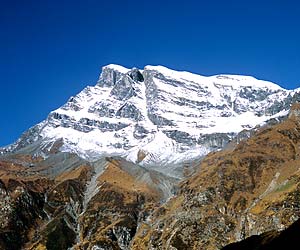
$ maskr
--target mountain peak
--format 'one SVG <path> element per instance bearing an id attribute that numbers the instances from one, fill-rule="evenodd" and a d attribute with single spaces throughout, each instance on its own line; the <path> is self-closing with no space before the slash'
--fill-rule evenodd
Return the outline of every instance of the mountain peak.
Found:
<path id="1" fill-rule="evenodd" d="M 161 66 L 146 66 L 143 71 L 136 68 L 130 69 L 114 64 L 104 66 L 96 86 L 86 88 L 60 108 L 50 113 L 47 119 L 40 125 L 31 130 L 9 149 L 22 149 L 35 142 L 37 153 L 47 158 L 44 148 L 46 144 L 52 145 L 56 141 L 63 141 L 59 150 L 74 153 L 87 160 L 94 160 L 107 155 L 121 156 L 132 162 L 138 161 L 138 152 L 143 151 L 147 152 L 147 157 L 138 164 L 152 167 L 159 166 L 162 172 L 161 165 L 177 167 L 185 162 L 200 158 L 210 151 L 220 149 L 232 139 L 236 134 L 245 129 L 251 129 L 273 118 L 281 117 L 287 114 L 295 92 L 282 89 L 277 85 L 246 76 L 222 75 L 207 77 L 184 71 L 177 71 Z"/>
<path id="2" fill-rule="evenodd" d="M 105 66 L 101 69 L 103 70 L 108 69 L 106 68 L 111 69 L 112 69 L 121 73 L 125 74 L 129 71 L 131 70 L 120 65 L 114 64 L 109 64 Z"/>

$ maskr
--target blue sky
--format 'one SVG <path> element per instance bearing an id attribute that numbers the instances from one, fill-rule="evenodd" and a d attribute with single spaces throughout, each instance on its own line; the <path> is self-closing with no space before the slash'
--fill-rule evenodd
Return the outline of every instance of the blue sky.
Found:
<path id="1" fill-rule="evenodd" d="M 251 1 L 209 0 L 162 1 L 90 0 L 25 0 L 0 0 L 0 73 L 1 77 L 0 112 L 0 145 L 5 145 L 17 139 L 23 131 L 46 118 L 49 112 L 64 104 L 69 97 L 76 94 L 87 85 L 94 85 L 102 66 L 112 63 L 120 64 L 129 68 L 134 66 L 142 68 L 146 65 L 162 65 L 175 69 L 189 71 L 204 75 L 212 75 L 221 73 L 244 74 L 275 82 L 288 89 L 300 87 L 300 2 L 295 0 Z"/>

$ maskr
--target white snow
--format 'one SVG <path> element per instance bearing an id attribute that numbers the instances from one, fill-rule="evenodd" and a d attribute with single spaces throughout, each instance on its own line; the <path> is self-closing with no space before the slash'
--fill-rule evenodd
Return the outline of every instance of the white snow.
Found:
<path id="1" fill-rule="evenodd" d="M 110 68 L 120 72 L 124 74 L 125 74 L 131 70 L 120 65 L 112 64 L 110 64 L 103 67 L 104 68 Z"/>
<path id="2" fill-rule="evenodd" d="M 282 90 L 282 88 L 278 85 L 274 83 L 268 81 L 262 80 L 257 79 L 251 76 L 234 75 L 230 75 L 222 74 L 224 75 L 220 75 L 210 76 L 210 78 L 215 82 L 219 84 L 235 86 L 235 85 L 242 86 L 246 87 L 246 86 L 250 87 L 261 88 L 265 88 L 277 90 Z"/>
<path id="3" fill-rule="evenodd" d="M 150 83 L 157 88 L 157 94 L 155 102 L 150 103 L 146 94 L 148 90 L 144 82 L 133 82 L 132 86 L 136 94 L 128 99 L 124 100 L 118 100 L 111 93 L 112 87 L 102 87 L 98 85 L 86 88 L 74 97 L 74 102 L 80 109 L 74 109 L 70 106 L 59 108 L 53 112 L 68 116 L 71 121 L 78 124 L 80 120 L 86 118 L 93 121 L 97 124 L 103 122 L 111 124 L 123 124 L 127 126 L 117 131 L 102 131 L 95 125 L 90 132 L 82 132 L 72 126 L 64 127 L 59 119 L 52 119 L 52 124 L 44 122 L 39 135 L 48 142 L 52 142 L 63 137 L 64 144 L 60 150 L 68 152 L 73 152 L 86 159 L 93 161 L 98 159 L 102 156 L 118 155 L 136 163 L 139 150 L 143 150 L 147 155 L 139 164 L 146 166 L 165 166 L 164 172 L 173 172 L 169 167 L 207 154 L 211 149 L 198 145 L 187 146 L 168 137 L 164 131 L 174 131 L 185 132 L 197 141 L 202 135 L 217 133 L 237 133 L 245 129 L 253 128 L 258 125 L 265 123 L 268 119 L 286 115 L 288 111 L 284 110 L 273 116 L 268 115 L 265 111 L 276 101 L 280 102 L 297 91 L 288 91 L 271 82 L 259 80 L 249 76 L 227 75 L 219 75 L 206 77 L 183 71 L 175 71 L 162 66 L 146 66 L 144 71 L 153 70 L 162 73 L 169 81 L 153 76 Z M 139 121 L 129 118 L 123 118 L 115 115 L 124 104 L 133 104 L 140 112 L 142 117 Z M 241 96 L 241 91 L 246 90 L 255 92 L 264 91 L 269 94 L 265 99 L 253 101 Z M 170 121 L 174 125 L 158 125 L 153 123 L 148 115 L 150 109 L 155 110 L 156 114 Z M 99 103 L 104 104 L 106 108 L 114 111 L 113 117 L 101 117 L 98 112 L 93 112 L 91 107 L 96 107 Z M 131 70 L 115 64 L 111 64 L 104 67 L 123 73 L 125 77 L 130 77 L 127 73 Z M 136 130 L 137 124 L 149 132 L 142 139 L 135 135 L 140 135 Z M 173 78 L 175 84 L 169 83 Z M 128 84 L 133 81 L 127 79 Z M 122 84 L 120 80 L 115 84 Z"/>
<path id="4" fill-rule="evenodd" d="M 282 89 L 281 87 L 274 83 L 267 81 L 257 79 L 251 76 L 235 75 L 229 75 L 225 74 L 210 76 L 207 77 L 184 71 L 177 71 L 169 69 L 163 66 L 146 66 L 145 69 L 150 70 L 154 70 L 159 72 L 166 76 L 174 79 L 178 79 L 186 81 L 191 81 L 196 83 L 200 83 L 204 85 L 210 85 L 214 83 L 236 87 L 234 86 L 244 86 L 264 88 L 278 89 Z"/>

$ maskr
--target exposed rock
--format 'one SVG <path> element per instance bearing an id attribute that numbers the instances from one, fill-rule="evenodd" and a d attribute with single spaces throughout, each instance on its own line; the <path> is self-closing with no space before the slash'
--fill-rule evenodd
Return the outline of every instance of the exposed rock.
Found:
<path id="1" fill-rule="evenodd" d="M 0 194 L 1 198 L 0 221 L 0 246 L 4 249 L 28 249 L 32 250 L 49 249 L 64 250 L 73 247 L 73 249 L 120 249 L 125 250 L 130 249 L 130 244 L 136 233 L 139 223 L 146 220 L 147 216 L 160 201 L 163 197 L 163 191 L 159 188 L 161 184 L 158 176 L 154 173 L 150 173 L 130 163 L 122 162 L 108 157 L 104 162 L 104 166 L 100 168 L 96 167 L 101 163 L 94 163 L 94 165 L 83 165 L 74 167 L 54 175 L 45 175 L 43 163 L 46 160 L 40 159 L 36 167 L 27 167 L 12 162 L 13 158 L 11 155 L 10 160 L 0 162 Z M 35 159 L 23 156 L 18 156 L 19 161 L 34 161 Z M 147 182 L 143 179 L 148 174 L 152 176 L 147 178 Z"/>
<path id="2" fill-rule="evenodd" d="M 300 220 L 298 220 L 295 222 L 285 230 L 281 232 L 275 231 L 266 232 L 260 235 L 254 235 L 242 241 L 237 243 L 233 243 L 221 249 L 224 250 L 279 250 L 286 249 L 295 250 L 299 248 L 299 240 Z"/>
<path id="3" fill-rule="evenodd" d="M 143 82 L 144 80 L 144 78 L 142 74 L 137 68 L 133 68 L 129 73 L 129 75 L 132 79 L 132 80 L 140 82 Z"/>
<path id="4" fill-rule="evenodd" d="M 235 147 L 215 153 L 209 154 L 202 162 L 196 174 L 181 183 L 178 194 L 162 207 L 163 213 L 156 212 L 151 215 L 148 225 L 141 226 L 132 244 L 132 249 L 152 249 L 219 249 L 232 242 L 244 239 L 252 235 L 256 235 L 271 230 L 281 230 L 288 227 L 299 218 L 300 204 L 298 199 L 300 187 L 299 162 L 300 126 L 294 119 L 290 119 L 273 127 L 266 126 L 258 131 L 249 139 L 241 142 Z"/>
<path id="5" fill-rule="evenodd" d="M 289 118 L 294 119 L 299 119 L 300 115 L 300 103 L 294 103 L 291 108 L 290 110 L 289 117 Z"/>

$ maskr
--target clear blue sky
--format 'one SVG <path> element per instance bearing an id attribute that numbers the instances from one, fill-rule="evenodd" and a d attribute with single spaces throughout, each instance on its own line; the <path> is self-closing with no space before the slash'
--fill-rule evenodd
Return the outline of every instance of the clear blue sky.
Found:
<path id="1" fill-rule="evenodd" d="M 67 0 L 0 0 L 0 77 L 1 84 L 0 107 L 0 145 L 5 145 L 17 139 L 23 131 L 46 118 L 49 112 L 65 103 L 69 96 L 74 95 L 87 85 L 94 85 L 102 66 L 113 62 L 128 67 L 136 66 L 142 68 L 146 65 L 163 65 L 174 69 L 185 70 L 205 75 L 210 75 L 222 73 L 244 74 L 275 82 L 288 89 L 299 87 L 300 79 L 300 1 L 280 0 L 261 0 L 243 1 L 217 0 L 174 1 L 98 0 Z"/>

